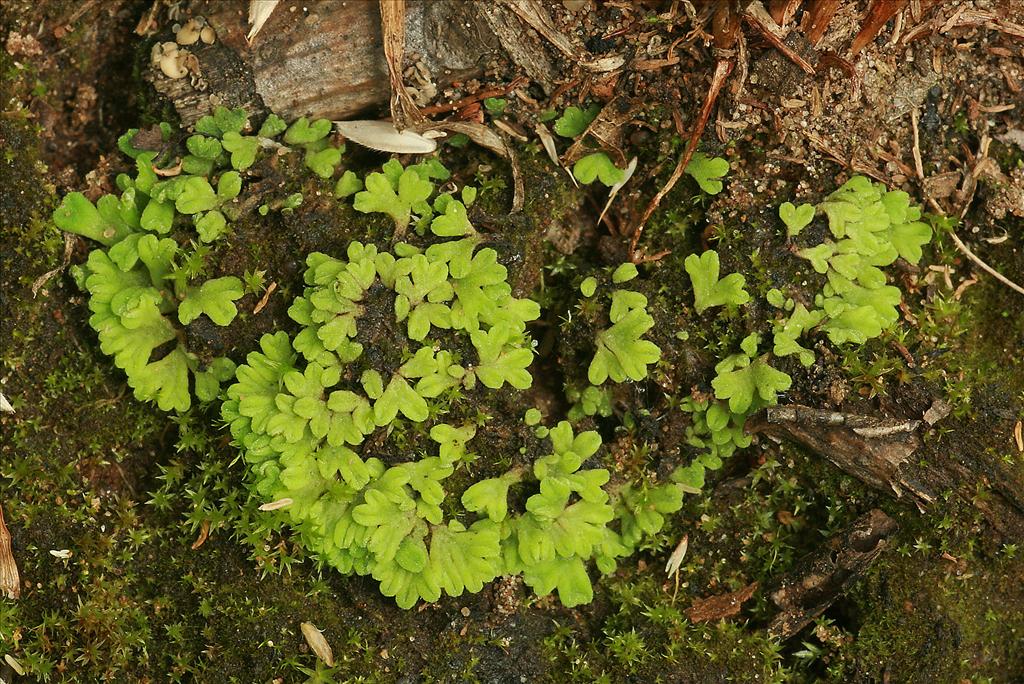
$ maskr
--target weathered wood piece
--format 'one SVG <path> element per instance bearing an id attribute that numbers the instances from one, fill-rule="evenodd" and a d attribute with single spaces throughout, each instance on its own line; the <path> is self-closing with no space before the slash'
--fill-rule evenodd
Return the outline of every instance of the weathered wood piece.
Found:
<path id="1" fill-rule="evenodd" d="M 915 431 L 921 421 L 903 421 L 814 409 L 807 407 L 791 405 L 767 408 L 767 421 L 771 427 L 827 458 L 844 471 L 877 489 L 894 493 L 899 497 L 908 491 L 921 504 L 931 503 L 937 494 L 926 485 L 911 477 L 905 467 L 910 461 L 912 455 L 920 446 L 920 441 Z"/>
<path id="2" fill-rule="evenodd" d="M 1014 541 L 1024 541 L 1024 486 L 1019 477 L 984 453 L 943 453 L 924 447 L 917 433 L 922 421 L 878 418 L 870 416 L 827 411 L 797 405 L 768 407 L 763 431 L 791 439 L 826 458 L 843 471 L 872 487 L 900 499 L 910 499 L 922 510 L 948 492 L 958 492 L 977 507 L 1000 534 Z M 985 496 L 975 496 L 979 483 L 988 489 Z"/>
<path id="3" fill-rule="evenodd" d="M 772 601 L 780 610 L 769 625 L 768 632 L 774 638 L 787 639 L 799 632 L 843 594 L 857 577 L 864 573 L 888 545 L 888 540 L 898 528 L 894 520 L 881 511 L 874 509 L 861 517 L 846 531 L 830 539 L 827 545 L 802 559 L 792 571 L 786 574 L 769 594 Z"/>
<path id="4" fill-rule="evenodd" d="M 751 598 L 758 588 L 758 582 L 754 582 L 736 591 L 713 596 L 695 599 L 692 604 L 687 610 L 687 616 L 691 622 L 695 623 L 716 621 L 737 615 L 745 602 Z"/>
<path id="5" fill-rule="evenodd" d="M 184 123 L 190 124 L 219 104 L 257 112 L 274 111 L 287 120 L 304 116 L 339 120 L 386 112 L 391 92 L 378 2 L 358 0 L 343 3 L 335 0 L 282 0 L 251 44 L 246 39 L 249 28 L 244 4 L 217 0 L 191 0 L 183 16 L 204 16 L 218 34 L 215 44 L 188 46 L 198 59 L 202 78 L 169 79 L 151 68 L 145 74 L 159 92 L 172 101 Z M 404 55 L 415 64 L 414 73 L 407 73 L 405 84 L 413 92 L 420 86 L 428 96 L 456 81 L 479 76 L 494 56 L 506 54 L 542 86 L 549 87 L 557 77 L 542 40 L 511 10 L 489 2 L 466 2 L 462 0 L 408 0 L 405 8 Z"/>

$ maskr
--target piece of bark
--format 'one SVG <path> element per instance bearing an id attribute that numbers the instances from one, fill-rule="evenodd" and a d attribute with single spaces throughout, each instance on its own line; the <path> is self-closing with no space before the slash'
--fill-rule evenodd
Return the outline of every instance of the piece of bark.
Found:
<path id="1" fill-rule="evenodd" d="M 1019 476 L 983 453 L 949 453 L 928 449 L 926 454 L 919 454 L 923 444 L 916 433 L 922 421 L 878 418 L 871 416 L 825 411 L 802 406 L 792 405 L 767 408 L 764 425 L 751 427 L 781 437 L 790 438 L 829 460 L 840 469 L 872 487 L 901 500 L 910 499 L 922 510 L 948 492 L 958 492 L 980 510 L 988 522 L 1002 535 L 1016 542 L 1024 541 L 1024 484 Z M 975 496 L 979 484 L 987 489 L 986 496 Z"/>
<path id="2" fill-rule="evenodd" d="M 923 504 L 931 503 L 937 494 L 925 485 L 908 476 L 905 466 L 910 462 L 912 454 L 921 444 L 915 431 L 921 421 L 905 421 L 820 410 L 802 406 L 791 405 L 767 408 L 766 418 L 770 427 L 801 443 L 827 458 L 840 468 L 875 488 L 894 492 L 898 498 L 908 491 Z"/>
<path id="3" fill-rule="evenodd" d="M 500 42 L 509 56 L 533 81 L 537 82 L 546 93 L 550 93 L 554 88 L 558 73 L 542 44 L 540 37 L 532 30 L 525 27 L 519 17 L 508 7 L 496 2 L 477 3 L 479 14 L 496 40 Z"/>
<path id="4" fill-rule="evenodd" d="M 793 570 L 785 575 L 770 593 L 771 600 L 780 610 L 769 625 L 768 632 L 771 637 L 785 640 L 799 632 L 843 594 L 854 580 L 866 571 L 871 564 L 888 545 L 888 539 L 899 529 L 894 520 L 877 508 L 862 516 L 846 531 L 831 538 L 825 547 L 801 559 Z"/>
<path id="5" fill-rule="evenodd" d="M 730 593 L 695 599 L 692 604 L 687 610 L 687 616 L 691 622 L 696 623 L 719 620 L 734 616 L 739 613 L 743 603 L 752 597 L 758 586 L 757 581 L 736 591 Z"/>
<path id="6" fill-rule="evenodd" d="M 386 108 L 391 93 L 378 2 L 337 2 L 333 0 L 282 1 L 250 44 L 245 40 L 249 29 L 244 4 L 205 0 L 192 0 L 186 8 L 186 16 L 204 16 L 217 33 L 215 44 L 189 46 L 200 63 L 202 81 L 197 89 L 188 78 L 173 80 L 160 75 L 159 70 L 147 69 L 146 76 L 160 93 L 171 99 L 185 125 L 192 123 L 219 104 L 259 112 L 274 111 L 287 120 L 305 116 L 314 118 L 349 119 L 373 110 Z M 474 3 L 457 0 L 408 0 L 405 16 L 405 55 L 418 55 L 417 61 L 439 90 L 455 82 L 482 74 L 487 61 L 503 49 L 493 30 L 494 22 L 511 27 L 505 32 L 522 40 L 523 24 L 512 12 L 492 22 L 485 18 L 483 8 L 491 3 Z"/>
<path id="7" fill-rule="evenodd" d="M 811 0 L 807 9 L 804 20 L 806 24 L 804 28 L 807 39 L 812 45 L 816 45 L 824 35 L 834 15 L 839 8 L 840 0 Z"/>

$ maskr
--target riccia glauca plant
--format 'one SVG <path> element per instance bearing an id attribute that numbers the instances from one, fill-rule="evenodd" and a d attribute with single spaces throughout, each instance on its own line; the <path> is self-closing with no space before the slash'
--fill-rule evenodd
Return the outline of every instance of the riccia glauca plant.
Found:
<path id="1" fill-rule="evenodd" d="M 541 315 L 537 302 L 514 295 L 502 257 L 471 221 L 476 188 L 438 192 L 451 175 L 436 158 L 405 166 L 393 160 L 363 177 L 348 169 L 337 179 L 333 195 L 359 213 L 388 215 L 396 237 L 386 246 L 351 241 L 342 254 L 307 254 L 303 290 L 287 310 L 298 331 L 266 333 L 242 364 L 189 349 L 185 328 L 204 318 L 215 327 L 231 325 L 246 285 L 235 274 L 206 279 L 204 259 L 237 221 L 247 171 L 266 150 L 299 155 L 312 175 L 333 180 L 344 149 L 329 145 L 330 122 L 299 120 L 289 126 L 273 115 L 252 135 L 245 111 L 220 108 L 181 142 L 169 126 L 123 136 L 119 147 L 135 161 L 136 174 L 118 176 L 119 195 L 105 195 L 94 203 L 79 193 L 69 194 L 53 216 L 57 226 L 98 242 L 77 277 L 86 291 L 102 350 L 124 371 L 136 396 L 170 412 L 223 398 L 221 413 L 246 464 L 251 493 L 280 525 L 288 525 L 317 560 L 346 574 L 371 575 L 401 607 L 480 590 L 496 577 L 518 575 L 539 595 L 555 592 L 567 607 L 592 600 L 591 563 L 605 574 L 665 524 L 665 516 L 680 509 L 684 492 L 700 490 L 705 471 L 751 441 L 742 429 L 748 415 L 776 401 L 791 379 L 769 363 L 776 356 L 812 354 L 797 339 L 821 330 L 837 345 L 876 335 L 894 318 L 858 289 L 892 300 L 878 267 L 914 254 L 928 238 L 904 197 L 853 181 L 823 203 L 835 240 L 798 252 L 829 278 L 812 309 L 778 298 L 791 315 L 776 322 L 771 349 L 754 333 L 716 367 L 713 400 L 683 400 L 692 418 L 686 441 L 705 452 L 665 484 L 616 479 L 602 465 L 601 436 L 563 421 L 546 428 L 535 408 L 510 431 L 507 410 L 525 405 L 534 352 L 528 325 Z M 654 325 L 646 296 L 626 285 L 639 275 L 634 265 L 626 264 L 579 285 L 584 298 L 606 313 L 571 420 L 612 414 L 611 387 L 645 379 L 662 354 L 646 336 Z M 717 253 L 710 251 L 686 259 L 698 314 L 741 306 L 749 301 L 742 274 L 720 275 Z M 783 215 L 794 236 L 811 219 L 803 206 Z M 698 183 L 707 192 L 720 190 L 724 159 Z M 303 199 L 297 193 L 274 206 L 295 208 Z"/>
<path id="2" fill-rule="evenodd" d="M 304 289 L 288 312 L 301 329 L 293 338 L 282 332 L 265 335 L 237 372 L 223 405 L 223 416 L 248 465 L 256 495 L 298 533 L 303 545 L 324 563 L 344 573 L 371 575 L 401 607 L 477 591 L 498 576 L 519 575 L 539 595 L 556 592 L 567 607 L 589 602 L 594 596 L 587 564 L 592 559 L 603 572 L 613 571 L 616 559 L 632 553 L 643 535 L 661 528 L 664 512 L 679 509 L 681 490 L 609 485 L 609 471 L 593 466 L 602 441 L 596 432 L 575 433 L 569 422 L 543 428 L 536 411 L 530 412 L 523 443 L 516 459 L 475 451 L 489 420 L 483 409 L 532 385 L 533 344 L 526 325 L 541 314 L 535 301 L 513 296 L 506 267 L 468 218 L 476 190 L 436 194 L 433 179 L 447 179 L 449 173 L 435 160 L 404 167 L 395 160 L 363 179 L 342 176 L 336 195 L 351 198 L 357 211 L 387 214 L 394 221 L 396 237 L 414 230 L 417 244 L 398 242 L 388 251 L 353 241 L 343 256 L 309 254 Z M 490 476 L 474 477 L 477 468 Z"/>
<path id="3" fill-rule="evenodd" d="M 251 276 L 203 278 L 209 248 L 231 232 L 247 171 L 265 151 L 304 154 L 304 165 L 320 178 L 332 178 L 342 150 L 328 145 L 329 122 L 300 120 L 289 126 L 273 115 L 251 136 L 245 112 L 220 108 L 195 124 L 196 133 L 179 142 L 170 126 L 123 135 L 119 147 L 135 161 L 136 176 L 118 176 L 119 195 L 105 195 L 94 203 L 78 192 L 69 194 L 54 214 L 56 226 L 99 243 L 77 275 L 89 299 L 102 350 L 123 370 L 138 399 L 154 401 L 161 410 L 181 412 L 221 397 L 221 382 L 232 380 L 221 411 L 245 460 L 254 496 L 282 523 L 290 523 L 309 552 L 342 572 L 372 575 L 401 606 L 480 589 L 496 576 L 520 574 L 539 595 L 554 591 L 569 606 L 591 601 L 590 560 L 606 573 L 635 548 L 642 534 L 661 527 L 663 511 L 678 509 L 677 495 L 626 486 L 608 488 L 609 471 L 593 466 L 602 441 L 596 432 L 575 433 L 568 421 L 545 429 L 534 409 L 520 430 L 529 444 L 508 446 L 519 456 L 485 464 L 473 448 L 487 427 L 488 395 L 500 398 L 530 387 L 533 344 L 525 327 L 541 313 L 536 302 L 513 296 L 506 268 L 468 218 L 477 190 L 437 194 L 434 181 L 449 179 L 448 171 L 434 158 L 406 167 L 393 160 L 363 179 L 346 170 L 334 186 L 338 199 L 351 198 L 356 212 L 388 214 L 399 237 L 412 227 L 421 245 L 398 242 L 388 251 L 354 241 L 342 255 L 308 254 L 304 291 L 288 309 L 301 331 L 293 337 L 282 331 L 265 335 L 239 368 L 227 357 L 204 360 L 188 346 L 184 328 L 204 316 L 215 326 L 230 326 Z M 275 204 L 289 209 L 302 202 L 300 194 Z"/>
<path id="4" fill-rule="evenodd" d="M 89 238 L 102 246 L 92 250 L 85 265 L 75 270 L 77 282 L 89 292 L 90 324 L 98 333 L 101 347 L 125 373 L 137 399 L 153 401 L 162 411 L 188 411 L 195 398 L 205 403 L 216 399 L 222 383 L 233 376 L 236 364 L 224 355 L 210 358 L 188 347 L 184 328 L 202 317 L 217 326 L 229 326 L 238 313 L 235 303 L 244 295 L 243 281 L 233 275 L 204 280 L 207 256 L 231 229 L 229 223 L 237 217 L 244 176 L 264 147 L 282 147 L 273 139 L 284 134 L 284 141 L 305 152 L 305 165 L 318 174 L 339 161 L 342 151 L 329 145 L 330 122 L 299 120 L 289 126 L 272 114 L 254 135 L 246 135 L 250 124 L 245 110 L 220 108 L 196 122 L 194 134 L 179 142 L 168 123 L 144 132 L 132 128 L 118 140 L 120 150 L 135 161 L 136 175 L 120 174 L 115 181 L 121 195 L 104 194 L 93 203 L 80 192 L 69 193 L 52 215 L 58 228 Z"/>
<path id="5" fill-rule="evenodd" d="M 921 259 L 923 246 L 932 240 L 932 228 L 921 220 L 921 209 L 910 205 L 908 193 L 890 190 L 861 176 L 854 176 L 818 205 L 783 203 L 778 210 L 788 238 L 797 239 L 818 213 L 826 215 L 830 237 L 812 246 L 795 245 L 796 254 L 827 279 L 820 292 L 804 303 L 804 293 L 795 290 L 789 299 L 777 288 L 766 293 L 769 304 L 788 313 L 772 323 L 772 346 L 762 349 L 762 335 L 753 332 L 740 342 L 740 351 L 721 360 L 715 367 L 716 376 L 712 381 L 714 399 L 684 398 L 680 407 L 691 415 L 691 424 L 687 429 L 687 444 L 702 450 L 692 463 L 673 472 L 673 479 L 689 491 L 703 487 L 705 470 L 721 468 L 722 459 L 751 443 L 743 428 L 749 415 L 778 402 L 778 394 L 791 388 L 791 376 L 771 366 L 773 358 L 795 355 L 803 366 L 811 366 L 817 357 L 812 350 L 800 344 L 799 339 L 822 332 L 834 346 L 861 344 L 881 335 L 898 321 L 901 291 L 890 284 L 883 269 L 901 257 L 914 265 Z M 690 255 L 684 264 L 694 287 L 695 309 L 699 314 L 715 306 L 740 306 L 750 301 L 742 274 L 719 275 L 718 253 L 708 250 L 701 255 Z"/>

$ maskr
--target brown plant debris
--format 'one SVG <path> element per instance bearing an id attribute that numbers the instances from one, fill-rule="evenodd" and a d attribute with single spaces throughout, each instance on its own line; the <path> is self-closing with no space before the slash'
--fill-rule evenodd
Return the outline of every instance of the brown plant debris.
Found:
<path id="1" fill-rule="evenodd" d="M 16 599 L 20 597 L 20 578 L 16 562 L 13 556 L 12 547 L 12 538 L 4 520 L 2 507 L 0 507 L 0 594 L 9 599 Z"/>
<path id="2" fill-rule="evenodd" d="M 865 571 L 887 546 L 888 540 L 898 529 L 895 521 L 880 510 L 874 509 L 856 520 L 849 529 L 833 537 L 821 548 L 799 561 L 795 569 L 783 577 L 770 595 L 772 602 L 781 609 L 769 625 L 768 632 L 773 638 L 788 639 L 800 631 L 838 599 L 855 579 Z"/>
<path id="3" fill-rule="evenodd" d="M 202 523 L 199 535 L 195 541 L 191 546 L 191 550 L 197 550 L 208 540 L 210 529 L 210 521 L 205 519 Z"/>
<path id="4" fill-rule="evenodd" d="M 758 582 L 754 582 L 741 589 L 730 593 L 695 599 L 692 605 L 687 611 L 687 615 L 691 622 L 696 623 L 721 620 L 738 614 L 743 604 L 752 597 L 758 586 Z"/>
<path id="5" fill-rule="evenodd" d="M 705 128 L 711 112 L 723 85 L 734 66 L 733 60 L 723 60 L 718 61 L 700 114 L 691 132 L 687 145 L 666 185 L 651 200 L 633 231 L 629 252 L 631 260 L 635 262 L 645 260 L 637 253 L 637 246 L 645 225 L 659 205 L 664 196 L 668 194 L 682 176 L 696 149 L 699 139 Z"/>

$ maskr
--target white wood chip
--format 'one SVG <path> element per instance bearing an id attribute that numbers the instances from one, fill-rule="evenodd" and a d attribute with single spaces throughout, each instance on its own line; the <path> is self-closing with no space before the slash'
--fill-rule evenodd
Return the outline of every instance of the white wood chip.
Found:
<path id="1" fill-rule="evenodd" d="M 433 152 L 438 148 L 436 140 L 409 130 L 398 131 L 391 122 L 375 120 L 359 120 L 357 121 L 334 121 L 335 127 L 345 138 L 368 148 L 385 152 L 411 154 L 425 154 Z"/>

